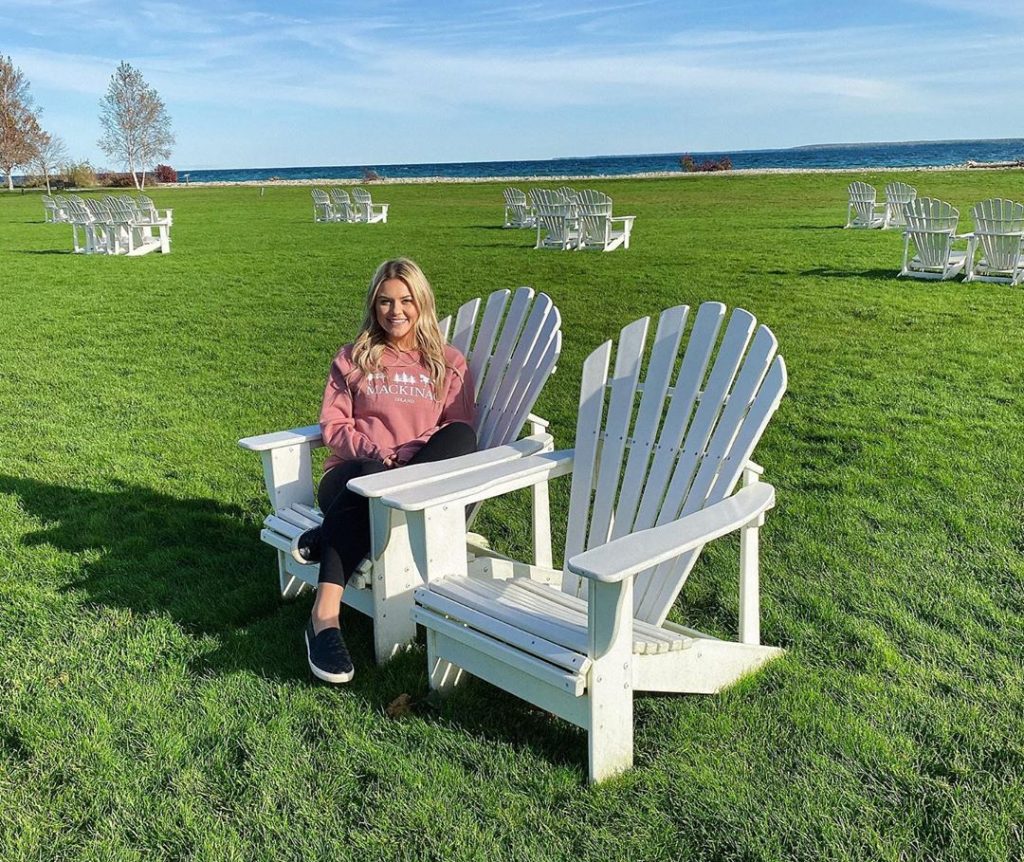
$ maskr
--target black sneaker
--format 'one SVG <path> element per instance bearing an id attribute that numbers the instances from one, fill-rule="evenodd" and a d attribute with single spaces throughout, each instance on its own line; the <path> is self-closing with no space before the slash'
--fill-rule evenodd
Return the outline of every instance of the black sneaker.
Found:
<path id="1" fill-rule="evenodd" d="M 307 565 L 320 562 L 321 557 L 321 527 L 316 527 L 300 534 L 292 540 L 290 551 L 293 558 L 301 564 Z"/>
<path id="2" fill-rule="evenodd" d="M 354 668 L 339 628 L 327 628 L 316 634 L 310 619 L 305 632 L 305 640 L 310 671 L 319 679 L 332 684 L 340 684 L 350 681 L 354 675 Z"/>

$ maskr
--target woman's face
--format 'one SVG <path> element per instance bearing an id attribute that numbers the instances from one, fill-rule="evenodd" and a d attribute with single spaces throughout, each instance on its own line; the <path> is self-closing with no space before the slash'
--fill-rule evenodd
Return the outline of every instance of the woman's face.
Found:
<path id="1" fill-rule="evenodd" d="M 379 287 L 374 302 L 376 318 L 378 323 L 383 330 L 389 343 L 397 348 L 407 350 L 416 346 L 415 325 L 419 316 L 419 310 L 413 298 L 411 290 L 401 279 L 393 278 L 384 281 Z"/>

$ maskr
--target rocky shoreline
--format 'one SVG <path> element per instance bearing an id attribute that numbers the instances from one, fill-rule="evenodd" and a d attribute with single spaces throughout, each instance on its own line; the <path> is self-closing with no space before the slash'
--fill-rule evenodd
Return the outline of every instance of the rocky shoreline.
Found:
<path id="1" fill-rule="evenodd" d="M 160 187 L 169 188 L 205 187 L 342 186 L 364 185 L 369 186 L 416 184 L 550 183 L 602 181 L 629 179 L 685 179 L 699 177 L 725 177 L 788 174 L 841 174 L 896 173 L 963 170 L 974 169 L 1003 169 L 1024 167 L 1024 162 L 1010 162 L 990 163 L 969 162 L 940 166 L 903 167 L 803 168 L 772 168 L 738 169 L 714 172 L 691 172 L 673 171 L 651 172 L 623 175 L 584 175 L 477 177 L 446 177 L 442 176 L 365 179 L 357 178 L 270 179 L 254 180 L 163 183 Z"/>

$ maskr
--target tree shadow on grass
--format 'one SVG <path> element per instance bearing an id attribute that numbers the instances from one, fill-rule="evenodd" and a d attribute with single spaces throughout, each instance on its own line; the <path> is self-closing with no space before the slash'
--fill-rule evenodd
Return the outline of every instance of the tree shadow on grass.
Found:
<path id="1" fill-rule="evenodd" d="M 0 493 L 17 497 L 23 510 L 45 525 L 21 539 L 27 547 L 51 547 L 65 553 L 87 555 L 57 589 L 80 592 L 89 604 L 132 609 L 135 614 L 167 616 L 189 632 L 214 639 L 218 646 L 194 662 L 196 673 L 217 675 L 244 672 L 287 683 L 311 684 L 302 635 L 309 612 L 309 597 L 284 603 L 278 594 L 275 552 L 259 541 L 258 527 L 241 508 L 204 498 L 177 498 L 142 486 L 114 481 L 103 491 L 0 475 Z M 354 681 L 336 692 L 338 697 L 355 697 L 385 720 L 388 706 L 404 693 L 410 696 L 413 715 L 456 731 L 531 750 L 542 759 L 586 768 L 586 738 L 578 730 L 481 681 L 473 680 L 443 701 L 428 696 L 425 653 L 421 646 L 401 653 L 381 668 L 374 665 L 372 621 L 348 608 L 343 613 L 343 628 L 357 671 Z"/>
<path id="2" fill-rule="evenodd" d="M 799 275 L 810 276 L 816 276 L 828 278 L 855 278 L 890 281 L 896 279 L 897 273 L 897 268 L 883 269 L 873 269 L 865 271 L 840 270 L 827 267 L 820 267 L 812 269 L 801 271 Z"/>

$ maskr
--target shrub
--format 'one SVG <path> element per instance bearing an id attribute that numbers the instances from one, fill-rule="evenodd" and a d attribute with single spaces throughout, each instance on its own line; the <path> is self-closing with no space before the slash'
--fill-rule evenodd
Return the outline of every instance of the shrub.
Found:
<path id="1" fill-rule="evenodd" d="M 74 188 L 87 188 L 96 186 L 97 182 L 95 170 L 91 164 L 87 161 L 83 161 L 78 163 L 69 163 L 63 167 L 62 173 L 69 187 Z"/>
<path id="2" fill-rule="evenodd" d="M 709 159 L 699 163 L 695 162 L 692 156 L 687 154 L 680 158 L 680 166 L 683 171 L 688 172 L 712 172 L 732 170 L 733 166 L 730 158 L 725 156 L 717 160 Z"/>
<path id="3" fill-rule="evenodd" d="M 135 188 L 135 181 L 130 173 L 103 172 L 96 175 L 96 180 L 101 186 L 109 188 Z"/>
<path id="4" fill-rule="evenodd" d="M 155 181 L 161 183 L 174 183 L 178 182 L 178 176 L 176 170 L 171 166 L 162 164 L 158 164 L 153 170 L 152 175 Z"/>
<path id="5" fill-rule="evenodd" d="M 372 182 L 379 181 L 383 178 L 378 173 L 378 172 L 371 168 L 364 168 L 362 171 L 362 180 L 365 182 Z"/>

